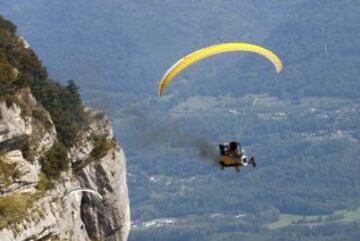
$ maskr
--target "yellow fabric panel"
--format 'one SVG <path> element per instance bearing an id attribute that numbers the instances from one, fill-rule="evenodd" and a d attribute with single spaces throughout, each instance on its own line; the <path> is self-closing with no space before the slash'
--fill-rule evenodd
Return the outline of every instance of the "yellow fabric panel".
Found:
<path id="1" fill-rule="evenodd" d="M 170 68 L 167 70 L 159 84 L 159 95 L 162 96 L 165 90 L 175 76 L 179 74 L 183 70 L 194 63 L 210 56 L 226 52 L 234 51 L 238 51 L 253 52 L 261 55 L 265 57 L 273 63 L 278 73 L 282 70 L 283 66 L 281 61 L 277 55 L 271 51 L 267 49 L 257 45 L 246 43 L 224 43 L 220 44 L 211 46 L 201 49 L 190 54 L 181 59 L 177 62 Z"/>

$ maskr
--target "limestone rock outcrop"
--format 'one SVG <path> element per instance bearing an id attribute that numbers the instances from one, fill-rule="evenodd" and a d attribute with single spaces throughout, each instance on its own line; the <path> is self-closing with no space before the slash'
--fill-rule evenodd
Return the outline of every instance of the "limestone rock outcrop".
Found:
<path id="1" fill-rule="evenodd" d="M 28 88 L 17 92 L 17 101 L 10 103 L 0 100 L 0 209 L 7 211 L 11 215 L 20 215 L 10 222 L 0 221 L 0 241 L 40 240 L 103 240 L 126 241 L 130 230 L 130 212 L 126 176 L 126 160 L 123 149 L 114 138 L 110 121 L 103 113 L 87 108 L 86 112 L 90 120 L 89 126 L 77 134 L 73 146 L 68 149 L 68 155 L 70 159 L 70 166 L 51 187 L 44 189 L 44 177 L 41 170 L 41 160 L 46 161 L 45 154 L 57 141 L 58 136 L 50 115 L 36 100 Z M 100 193 L 102 199 L 88 193 L 77 193 L 64 199 L 64 194 L 73 188 L 88 188 Z M 99 148 L 99 142 L 103 144 L 103 155 L 94 157 L 94 149 Z M 24 209 L 22 214 L 3 206 L 9 202 L 16 208 Z M 41 121 L 33 114 L 40 111 L 45 117 Z"/>

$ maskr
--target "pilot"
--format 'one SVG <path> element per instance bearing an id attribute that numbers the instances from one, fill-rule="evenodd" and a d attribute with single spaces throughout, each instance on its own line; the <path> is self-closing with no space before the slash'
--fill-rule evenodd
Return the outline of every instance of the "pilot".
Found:
<path id="1" fill-rule="evenodd" d="M 238 151 L 238 146 L 236 142 L 230 142 L 229 145 L 229 156 L 233 158 L 236 158 L 240 156 L 239 149 Z"/>

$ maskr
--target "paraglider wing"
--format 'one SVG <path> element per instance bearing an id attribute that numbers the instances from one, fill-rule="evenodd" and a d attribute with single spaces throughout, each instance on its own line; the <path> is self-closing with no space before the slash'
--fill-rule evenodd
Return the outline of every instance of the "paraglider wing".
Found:
<path id="1" fill-rule="evenodd" d="M 85 188 L 75 188 L 73 189 L 65 192 L 65 193 L 63 197 L 64 201 L 65 200 L 70 196 L 74 194 L 83 192 L 87 192 L 91 193 L 95 195 L 102 200 L 103 199 L 101 195 L 97 192 L 91 189 Z"/>
<path id="2" fill-rule="evenodd" d="M 183 70 L 194 63 L 210 56 L 226 52 L 239 51 L 249 52 L 253 52 L 259 54 L 263 56 L 272 62 L 276 69 L 278 73 L 282 70 L 283 66 L 281 61 L 277 55 L 271 51 L 267 49 L 257 45 L 246 43 L 224 43 L 207 47 L 194 52 L 184 57 L 178 61 L 172 66 L 167 70 L 159 84 L 159 95 L 162 96 L 165 90 L 175 76 L 179 74 Z"/>

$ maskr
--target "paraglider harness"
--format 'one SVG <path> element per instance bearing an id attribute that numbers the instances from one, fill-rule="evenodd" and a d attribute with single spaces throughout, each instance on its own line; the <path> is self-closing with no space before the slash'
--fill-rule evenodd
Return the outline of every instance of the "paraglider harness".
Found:
<path id="1" fill-rule="evenodd" d="M 244 152 L 241 148 L 241 144 L 238 142 L 231 142 L 227 143 L 219 144 L 220 154 L 219 162 L 221 169 L 224 169 L 224 167 L 235 167 L 236 171 L 238 171 L 239 172 L 241 167 L 246 166 L 250 164 L 254 167 L 256 167 L 256 162 L 254 157 L 251 157 L 249 161 L 245 155 L 244 156 Z"/>

